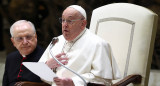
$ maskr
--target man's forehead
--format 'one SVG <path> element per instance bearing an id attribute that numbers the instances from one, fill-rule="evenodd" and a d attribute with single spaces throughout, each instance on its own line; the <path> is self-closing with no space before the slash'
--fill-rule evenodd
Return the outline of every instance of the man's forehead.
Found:
<path id="1" fill-rule="evenodd" d="M 76 16 L 81 13 L 78 12 L 78 11 L 73 8 L 69 8 L 71 7 L 67 8 L 66 7 L 66 11 L 65 9 L 62 15 L 62 17 L 66 16 L 71 18 Z"/>
<path id="2" fill-rule="evenodd" d="M 24 30 L 29 28 L 31 27 L 27 24 L 18 24 L 13 27 L 14 29 L 14 31 L 19 31 Z"/>
<path id="3" fill-rule="evenodd" d="M 32 33 L 33 32 L 34 32 L 31 26 L 25 24 L 23 25 L 19 25 L 14 27 L 13 30 L 14 28 L 13 33 L 15 33 L 28 32 Z"/>

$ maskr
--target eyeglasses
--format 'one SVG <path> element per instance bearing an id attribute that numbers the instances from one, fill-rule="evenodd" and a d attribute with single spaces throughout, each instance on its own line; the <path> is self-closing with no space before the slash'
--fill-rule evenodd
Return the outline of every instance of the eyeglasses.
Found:
<path id="1" fill-rule="evenodd" d="M 73 24 L 73 22 L 81 20 L 84 20 L 82 19 L 69 20 L 66 20 L 62 18 L 59 18 L 59 22 L 62 24 L 66 22 L 66 23 L 71 24 Z"/>
<path id="2" fill-rule="evenodd" d="M 33 35 L 28 35 L 24 37 L 13 37 L 17 42 L 22 42 L 24 39 L 25 38 L 27 41 L 32 40 L 35 35 L 36 34 L 31 34 Z"/>

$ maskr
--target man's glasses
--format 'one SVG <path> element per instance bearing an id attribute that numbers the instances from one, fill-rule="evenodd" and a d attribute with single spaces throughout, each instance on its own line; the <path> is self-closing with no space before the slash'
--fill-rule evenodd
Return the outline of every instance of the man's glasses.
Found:
<path id="1" fill-rule="evenodd" d="M 28 41 L 34 39 L 32 38 L 36 35 L 35 34 L 29 35 L 28 35 L 24 37 L 12 37 L 18 42 L 20 42 L 24 41 L 24 38 Z"/>
<path id="2" fill-rule="evenodd" d="M 82 19 L 69 20 L 66 20 L 62 18 L 59 18 L 59 22 L 62 24 L 66 22 L 68 24 L 73 24 L 73 22 L 81 20 L 84 20 Z"/>

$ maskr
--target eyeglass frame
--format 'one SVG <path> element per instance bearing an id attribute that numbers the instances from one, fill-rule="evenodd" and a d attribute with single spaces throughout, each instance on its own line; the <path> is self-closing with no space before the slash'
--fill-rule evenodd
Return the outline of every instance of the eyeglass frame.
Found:
<path id="1" fill-rule="evenodd" d="M 24 40 L 24 38 L 28 41 L 32 40 L 35 35 L 35 34 L 34 32 L 31 36 L 31 34 L 23 37 L 12 37 L 15 41 L 19 42 L 25 41 Z M 19 40 L 20 41 L 18 41 L 18 40 Z"/>
<path id="2" fill-rule="evenodd" d="M 68 20 L 64 19 L 64 21 L 61 16 L 59 19 L 60 24 L 61 23 L 62 24 L 66 22 L 68 24 L 73 24 L 73 22 L 81 20 L 85 20 L 83 18 L 79 19 L 72 20 Z"/>

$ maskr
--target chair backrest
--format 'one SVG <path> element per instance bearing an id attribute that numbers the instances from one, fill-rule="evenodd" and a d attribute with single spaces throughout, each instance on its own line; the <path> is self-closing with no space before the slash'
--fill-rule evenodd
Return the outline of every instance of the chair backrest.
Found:
<path id="1" fill-rule="evenodd" d="M 118 65 L 122 76 L 124 77 L 131 74 L 138 74 L 142 75 L 142 82 L 139 86 L 147 86 L 149 77 L 151 63 L 153 50 L 154 42 L 156 34 L 157 23 L 158 17 L 155 13 L 148 9 L 141 6 L 136 5 L 127 3 L 112 3 L 114 4 L 110 4 L 94 9 L 92 14 L 90 26 L 90 30 L 94 33 L 98 35 L 107 41 L 111 46 L 113 53 L 114 56 Z"/>

